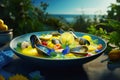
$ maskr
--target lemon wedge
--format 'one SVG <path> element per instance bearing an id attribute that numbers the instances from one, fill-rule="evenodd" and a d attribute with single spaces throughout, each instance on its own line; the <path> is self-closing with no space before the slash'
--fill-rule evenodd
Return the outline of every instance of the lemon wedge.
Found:
<path id="1" fill-rule="evenodd" d="M 64 44 L 68 44 L 69 45 L 73 43 L 74 41 L 74 37 L 71 33 L 67 32 L 65 32 L 61 35 L 60 39 L 63 45 Z"/>
<path id="2" fill-rule="evenodd" d="M 22 48 L 22 53 L 28 56 L 37 56 L 38 54 L 37 50 L 35 49 L 37 48 L 32 48 L 32 46 L 28 46 L 27 48 L 23 49 Z"/>
<path id="3" fill-rule="evenodd" d="M 89 35 L 85 35 L 81 37 L 85 39 L 87 39 L 85 40 L 91 41 L 92 39 Z"/>

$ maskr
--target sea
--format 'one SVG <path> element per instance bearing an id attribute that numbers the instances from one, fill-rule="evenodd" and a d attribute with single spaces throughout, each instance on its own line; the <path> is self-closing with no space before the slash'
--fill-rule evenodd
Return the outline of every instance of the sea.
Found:
<path id="1" fill-rule="evenodd" d="M 53 16 L 57 18 L 63 18 L 68 22 L 73 22 L 77 19 L 75 18 L 79 16 L 84 16 L 85 19 L 91 19 L 92 22 L 96 16 L 96 18 L 99 22 L 99 19 L 103 17 L 104 16 L 105 17 L 107 15 L 102 15 L 88 14 L 51 14 L 49 15 Z"/>

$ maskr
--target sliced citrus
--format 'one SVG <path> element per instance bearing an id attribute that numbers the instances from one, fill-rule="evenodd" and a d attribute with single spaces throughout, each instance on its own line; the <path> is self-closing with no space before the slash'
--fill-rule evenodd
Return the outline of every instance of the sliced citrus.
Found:
<path id="1" fill-rule="evenodd" d="M 89 41 L 93 40 L 92 39 L 89 35 L 85 35 L 81 37 L 83 37 L 83 38 Z"/>

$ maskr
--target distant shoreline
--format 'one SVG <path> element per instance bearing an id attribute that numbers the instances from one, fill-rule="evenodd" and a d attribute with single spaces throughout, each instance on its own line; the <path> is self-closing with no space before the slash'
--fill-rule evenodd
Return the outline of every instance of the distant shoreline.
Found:
<path id="1" fill-rule="evenodd" d="M 75 16 L 79 15 L 77 16 L 82 15 L 98 15 L 96 16 L 101 15 L 102 17 L 103 14 L 53 14 L 49 13 L 49 15 L 77 15 Z M 106 14 L 104 14 L 104 15 L 105 15 Z"/>
<path id="2" fill-rule="evenodd" d="M 57 18 L 63 18 L 68 22 L 74 22 L 75 18 L 76 17 L 81 16 L 83 16 L 87 19 L 91 19 L 92 21 L 95 17 L 99 19 L 103 17 L 101 16 L 105 16 L 107 15 L 102 15 L 90 14 L 48 14 L 50 15 Z"/>

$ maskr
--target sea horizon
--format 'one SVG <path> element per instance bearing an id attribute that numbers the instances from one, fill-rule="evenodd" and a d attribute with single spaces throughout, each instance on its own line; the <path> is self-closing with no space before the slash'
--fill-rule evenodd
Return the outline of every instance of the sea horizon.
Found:
<path id="1" fill-rule="evenodd" d="M 67 13 L 69 14 L 63 13 L 51 13 L 47 12 L 51 15 L 108 15 L 106 14 L 83 14 L 85 13 L 81 14 L 73 14 Z"/>
<path id="2" fill-rule="evenodd" d="M 93 14 L 48 14 L 57 18 L 63 17 L 66 21 L 70 22 L 74 22 L 75 18 L 75 17 L 82 16 L 83 16 L 87 19 L 91 19 L 92 21 L 96 16 L 99 20 L 102 16 L 106 16 L 107 15 L 103 15 Z"/>

